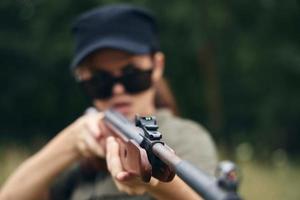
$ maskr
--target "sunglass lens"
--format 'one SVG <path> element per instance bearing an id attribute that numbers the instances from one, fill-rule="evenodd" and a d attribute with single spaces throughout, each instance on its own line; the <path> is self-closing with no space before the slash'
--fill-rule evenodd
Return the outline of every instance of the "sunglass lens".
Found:
<path id="1" fill-rule="evenodd" d="M 105 99 L 110 97 L 111 95 L 113 83 L 112 77 L 106 74 L 105 76 L 100 76 L 98 75 L 89 80 L 81 82 L 83 89 L 87 95 L 94 99 Z"/>
<path id="2" fill-rule="evenodd" d="M 150 88 L 152 82 L 151 79 L 151 74 L 152 70 L 143 71 L 138 69 L 137 69 L 132 72 L 124 76 L 123 76 L 121 81 L 122 83 L 125 87 L 127 92 L 132 94 L 136 93 L 141 92 L 149 88 Z"/>

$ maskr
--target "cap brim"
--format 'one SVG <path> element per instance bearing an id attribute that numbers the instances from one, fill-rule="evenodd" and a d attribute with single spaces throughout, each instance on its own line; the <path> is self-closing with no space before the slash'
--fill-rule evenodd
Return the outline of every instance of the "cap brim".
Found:
<path id="1" fill-rule="evenodd" d="M 120 50 L 135 54 L 146 54 L 151 52 L 151 50 L 149 46 L 137 43 L 132 41 L 113 38 L 110 39 L 106 38 L 104 39 L 106 40 L 101 40 L 97 42 L 95 42 L 89 45 L 81 51 L 76 54 L 73 59 L 71 63 L 71 67 L 72 69 L 76 68 L 85 57 L 97 50 L 108 48 Z"/>

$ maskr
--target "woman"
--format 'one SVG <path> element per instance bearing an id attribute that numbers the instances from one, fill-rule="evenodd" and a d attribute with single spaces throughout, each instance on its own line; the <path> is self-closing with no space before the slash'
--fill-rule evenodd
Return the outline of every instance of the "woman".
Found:
<path id="1" fill-rule="evenodd" d="M 201 199 L 198 195 L 176 176 L 170 183 L 163 183 L 152 177 L 149 183 L 142 182 L 139 177 L 134 176 L 123 170 L 119 155 L 119 146 L 114 137 L 110 136 L 102 120 L 103 115 L 101 112 L 111 107 L 132 120 L 136 114 L 157 116 L 160 129 L 167 144 L 172 147 L 179 156 L 192 162 L 210 173 L 214 170 L 216 162 L 216 155 L 213 143 L 206 131 L 199 125 L 193 122 L 176 117 L 167 109 L 157 109 L 162 105 L 166 106 L 160 95 L 162 90 L 156 89 L 161 87 L 164 64 L 164 54 L 159 51 L 157 35 L 157 30 L 153 16 L 147 11 L 141 8 L 128 5 L 114 5 L 96 9 L 83 14 L 75 21 L 73 30 L 76 40 L 76 46 L 74 58 L 71 65 L 76 79 L 99 112 L 89 113 L 81 117 L 61 132 L 42 149 L 23 163 L 7 181 L 2 188 L 0 195 L 0 200 L 13 199 L 152 199 Z M 106 160 L 107 167 L 103 167 L 100 160 Z"/>

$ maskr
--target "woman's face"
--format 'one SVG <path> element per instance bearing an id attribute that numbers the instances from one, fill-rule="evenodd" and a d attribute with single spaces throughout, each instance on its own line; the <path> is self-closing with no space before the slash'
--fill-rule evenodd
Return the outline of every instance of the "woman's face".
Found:
<path id="1" fill-rule="evenodd" d="M 123 84 L 118 81 L 113 84 L 110 97 L 99 99 L 93 99 L 94 106 L 100 110 L 105 110 L 109 108 L 112 108 L 120 112 L 128 118 L 133 119 L 135 114 L 144 115 L 148 115 L 153 114 L 155 110 L 154 103 L 154 99 L 155 91 L 153 85 L 161 78 L 164 64 L 164 58 L 162 53 L 157 53 L 153 55 L 146 54 L 144 55 L 133 55 L 122 51 L 110 49 L 105 49 L 91 55 L 87 62 L 85 67 L 80 67 L 76 72 L 81 80 L 89 80 L 98 70 L 107 72 L 114 77 L 121 77 L 124 73 L 126 66 L 130 65 L 140 70 L 145 71 L 151 69 L 153 70 L 150 76 L 151 86 L 143 91 L 136 93 L 128 93 Z"/>

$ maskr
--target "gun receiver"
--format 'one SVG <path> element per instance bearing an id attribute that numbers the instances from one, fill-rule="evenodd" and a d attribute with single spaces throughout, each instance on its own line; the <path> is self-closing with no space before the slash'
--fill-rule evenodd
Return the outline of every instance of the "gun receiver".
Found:
<path id="1" fill-rule="evenodd" d="M 150 181 L 151 175 L 161 181 L 166 182 L 171 181 L 175 175 L 175 171 L 169 166 L 163 162 L 152 152 L 152 146 L 157 143 L 164 145 L 165 144 L 161 141 L 162 135 L 157 131 L 158 127 L 155 120 L 150 117 L 136 117 L 136 126 L 135 126 L 119 113 L 110 110 L 105 112 L 104 119 L 107 126 L 113 134 L 117 136 L 117 140 L 120 145 L 120 153 L 121 161 L 123 165 L 124 169 L 133 174 L 137 175 L 141 177 L 143 181 L 148 182 Z"/>

